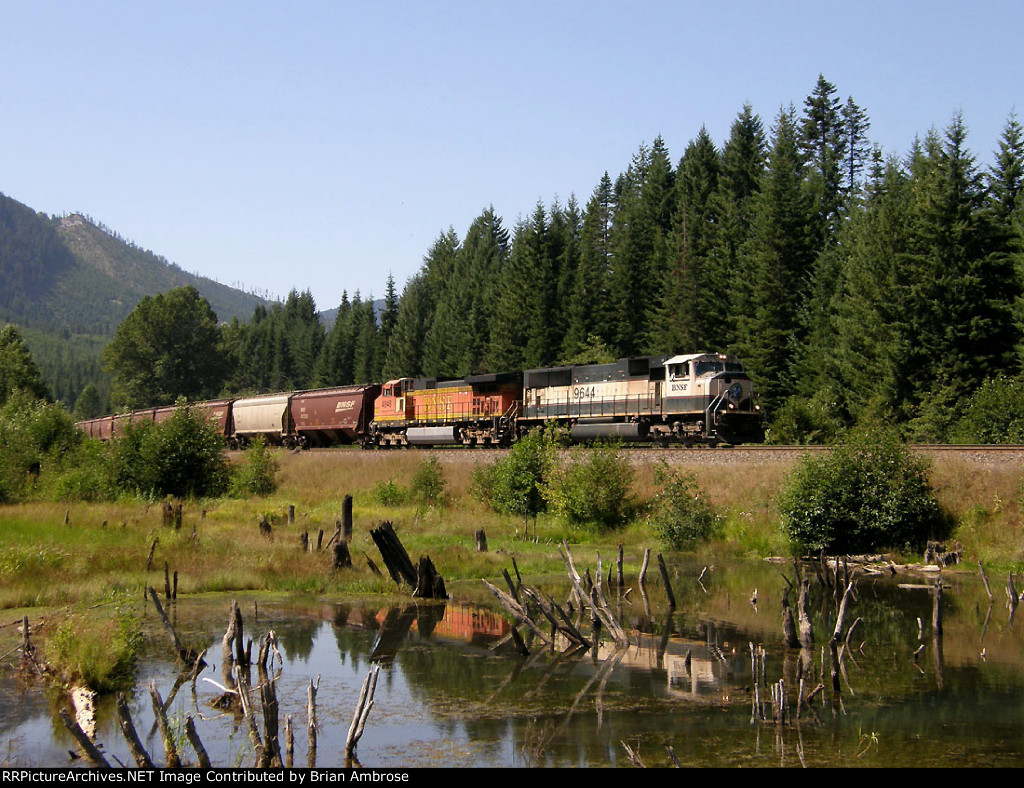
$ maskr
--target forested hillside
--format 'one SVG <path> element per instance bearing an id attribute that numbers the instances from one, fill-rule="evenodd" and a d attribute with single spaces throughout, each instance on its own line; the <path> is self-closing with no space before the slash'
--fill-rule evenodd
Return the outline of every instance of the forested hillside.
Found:
<path id="1" fill-rule="evenodd" d="M 854 422 L 879 419 L 902 424 L 909 438 L 941 441 L 955 432 L 983 381 L 996 403 L 1021 387 L 999 382 L 1020 372 L 1024 313 L 1021 309 L 1022 180 L 1024 144 L 1020 122 L 1011 114 L 1000 140 L 982 142 L 996 150 L 991 165 L 981 167 L 967 144 L 967 120 L 960 116 L 908 143 L 908 153 L 898 158 L 871 145 L 868 113 L 821 76 L 800 109 L 785 106 L 767 124 L 749 105 L 742 108 L 720 146 L 701 128 L 675 162 L 662 137 L 640 147 L 624 173 L 600 176 L 584 206 L 575 198 L 536 207 L 512 228 L 486 208 L 461 237 L 451 228 L 441 233 L 396 302 L 391 281 L 382 321 L 360 297 L 344 298 L 330 334 L 318 334 L 313 305 L 296 295 L 277 317 L 261 312 L 250 325 L 230 328 L 238 364 L 234 387 L 268 389 L 382 380 L 401 375 L 451 376 L 650 353 L 729 349 L 748 362 L 778 440 L 825 440 Z"/>
<path id="2" fill-rule="evenodd" d="M 99 354 L 118 326 L 143 296 L 193 283 L 225 321 L 237 316 L 248 318 L 263 299 L 188 273 L 82 216 L 48 217 L 0 193 L 0 324 L 10 322 L 20 325 L 52 395 L 72 405 L 88 382 L 107 389 Z"/>

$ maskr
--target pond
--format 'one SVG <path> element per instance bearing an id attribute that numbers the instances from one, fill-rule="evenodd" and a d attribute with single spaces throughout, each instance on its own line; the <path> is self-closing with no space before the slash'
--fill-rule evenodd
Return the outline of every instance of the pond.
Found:
<path id="1" fill-rule="evenodd" d="M 346 739 L 362 684 L 373 667 L 380 667 L 373 702 L 356 754 L 365 767 L 629 767 L 632 757 L 646 766 L 870 767 L 889 766 L 1024 766 L 1024 638 L 998 582 L 992 581 L 995 601 L 991 603 L 979 571 L 859 576 L 849 599 L 839 644 L 842 655 L 839 693 L 832 690 L 828 647 L 841 593 L 821 584 L 808 566 L 815 645 L 803 651 L 783 646 L 782 591 L 794 577 L 793 565 L 753 563 L 707 567 L 679 563 L 669 570 L 677 607 L 669 610 L 660 578 L 649 576 L 645 588 L 603 585 L 612 610 L 630 642 L 619 648 L 607 635 L 597 648 L 569 650 L 526 636 L 527 655 L 519 654 L 510 640 L 508 619 L 481 584 L 450 588 L 452 601 L 392 606 L 331 600 L 238 598 L 247 638 L 274 631 L 280 658 L 272 660 L 283 747 L 285 717 L 292 716 L 295 766 L 308 766 L 307 699 L 310 683 L 316 684 L 317 767 L 343 766 Z M 221 597 L 164 602 L 182 641 L 207 649 L 207 668 L 175 689 L 178 670 L 152 604 L 145 608 L 151 635 L 130 703 L 136 730 L 156 763 L 165 762 L 148 689 L 155 681 L 186 760 L 196 762 L 180 730 L 189 715 L 215 766 L 252 766 L 255 756 L 242 715 L 213 707 L 224 683 L 219 657 L 232 599 Z M 57 714 L 61 700 L 5 670 L 0 676 L 0 763 L 7 766 L 81 766 L 68 755 L 75 743 Z M 111 697 L 97 700 L 94 737 L 111 761 L 133 765 Z M 780 680 L 787 713 L 781 723 L 772 720 L 771 692 Z M 563 605 L 569 597 L 568 583 L 550 579 L 541 589 Z M 935 583 L 942 583 L 940 631 L 933 626 Z M 751 648 L 765 650 L 755 684 Z M 820 683 L 826 685 L 807 703 L 797 703 Z"/>

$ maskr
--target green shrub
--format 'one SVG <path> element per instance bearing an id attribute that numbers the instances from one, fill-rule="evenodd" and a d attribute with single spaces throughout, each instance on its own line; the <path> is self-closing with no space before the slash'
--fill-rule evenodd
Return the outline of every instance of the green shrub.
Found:
<path id="1" fill-rule="evenodd" d="M 73 453 L 84 437 L 75 426 L 69 414 L 61 405 L 48 403 L 19 391 L 14 391 L 0 409 L 0 500 L 20 500 L 33 494 L 44 468 L 60 468 Z"/>
<path id="2" fill-rule="evenodd" d="M 410 497 L 419 504 L 425 506 L 436 506 L 445 504 L 445 497 L 446 481 L 441 467 L 436 457 L 432 457 L 419 463 L 413 475 L 410 485 Z"/>
<path id="3" fill-rule="evenodd" d="M 229 470 L 224 441 L 219 432 L 200 415 L 181 403 L 169 420 L 161 423 L 143 422 L 131 425 L 114 443 L 112 461 L 115 484 L 123 491 L 153 498 L 162 498 L 169 495 L 182 498 L 219 496 L 228 490 Z"/>
<path id="4" fill-rule="evenodd" d="M 145 639 L 138 618 L 124 600 L 117 603 L 113 614 L 98 622 L 94 615 L 70 614 L 58 624 L 46 648 L 47 661 L 54 667 L 66 683 L 83 685 L 97 692 L 107 692 L 125 689 L 132 685 L 135 668 Z"/>
<path id="5" fill-rule="evenodd" d="M 1024 444 L 1024 378 L 1001 378 L 986 380 L 971 397 L 962 416 L 952 427 L 950 433 L 950 442 L 961 444 Z"/>
<path id="6" fill-rule="evenodd" d="M 632 489 L 634 471 L 615 444 L 600 444 L 584 449 L 576 449 L 569 464 L 554 469 L 549 483 L 545 485 L 544 495 L 554 512 L 575 526 L 595 526 L 600 529 L 610 529 L 623 525 L 633 513 L 635 500 Z"/>
<path id="7" fill-rule="evenodd" d="M 672 468 L 663 461 L 654 466 L 654 481 L 661 489 L 652 501 L 652 513 L 655 532 L 668 549 L 679 550 L 714 536 L 719 529 L 721 519 L 700 489 L 695 476 Z"/>
<path id="8" fill-rule="evenodd" d="M 942 537 L 947 523 L 928 480 L 929 463 L 912 454 L 892 431 L 851 431 L 845 441 L 823 456 L 807 455 L 793 471 L 779 500 L 783 526 L 792 542 L 807 550 L 843 554 L 871 552 L 888 548 L 917 550 L 930 538 Z"/>
<path id="9" fill-rule="evenodd" d="M 374 497 L 378 504 L 387 507 L 399 506 L 403 504 L 408 500 L 409 494 L 405 489 L 392 480 L 385 482 L 378 483 L 374 488 Z"/>
<path id="10" fill-rule="evenodd" d="M 489 465 L 477 468 L 473 474 L 473 486 L 476 496 L 497 513 L 520 516 L 526 519 L 546 510 L 547 502 L 544 496 L 544 487 L 556 465 L 556 445 L 554 436 L 550 433 L 534 429 L 515 444 L 506 456 Z"/>
<path id="11" fill-rule="evenodd" d="M 279 464 L 266 445 L 262 437 L 256 437 L 245 451 L 243 462 L 235 467 L 231 473 L 230 490 L 231 497 L 244 498 L 269 495 L 277 489 L 277 474 L 279 470 Z"/>
<path id="12" fill-rule="evenodd" d="M 56 500 L 92 502 L 109 500 L 117 496 L 111 477 L 110 450 L 99 440 L 90 438 L 83 441 L 79 447 L 68 457 L 62 468 L 49 474 L 49 497 Z"/>

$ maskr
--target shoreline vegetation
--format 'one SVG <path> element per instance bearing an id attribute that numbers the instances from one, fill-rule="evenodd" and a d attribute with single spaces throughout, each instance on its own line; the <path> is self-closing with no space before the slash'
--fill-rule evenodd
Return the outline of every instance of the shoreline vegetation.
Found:
<path id="1" fill-rule="evenodd" d="M 464 581 L 498 580 L 514 556 L 521 571 L 535 577 L 562 572 L 557 546 L 563 540 L 611 559 L 621 544 L 628 562 L 638 565 L 645 550 L 672 552 L 659 540 L 654 511 L 641 505 L 622 527 L 598 529 L 577 525 L 548 511 L 534 518 L 496 514 L 474 496 L 474 473 L 496 461 L 487 453 L 425 455 L 420 452 L 272 452 L 279 465 L 277 490 L 264 497 L 197 499 L 183 501 L 180 523 L 165 520 L 162 502 L 127 499 L 102 503 L 27 502 L 0 506 L 0 523 L 6 542 L 0 550 L 0 610 L 101 603 L 113 594 L 142 595 L 149 586 L 163 590 L 173 577 L 178 594 L 261 591 L 325 594 L 404 594 L 389 577 L 374 574 L 366 559 L 381 562 L 368 532 L 383 521 L 391 521 L 411 557 L 429 556 L 450 588 Z M 672 466 L 692 473 L 701 492 L 719 516 L 713 535 L 684 551 L 701 561 L 792 555 L 792 549 L 779 521 L 778 497 L 797 461 L 734 461 L 701 465 L 699 453 L 668 453 Z M 1020 499 L 1021 469 L 1014 463 L 983 467 L 976 459 L 946 456 L 933 459 L 928 475 L 939 502 L 955 524 L 949 538 L 962 544 L 965 563 L 974 571 L 978 561 L 996 571 L 1015 571 L 1024 556 L 1024 521 Z M 333 570 L 331 552 L 316 545 L 328 543 L 342 517 L 346 496 L 352 496 L 351 568 Z M 636 502 L 649 502 L 657 495 L 656 466 L 641 463 L 633 468 L 632 491 Z M 427 499 L 410 496 L 407 486 L 430 464 L 434 488 Z M 894 555 L 896 562 L 920 562 L 921 555 Z M 478 551 L 476 533 L 485 531 L 487 552 Z"/>

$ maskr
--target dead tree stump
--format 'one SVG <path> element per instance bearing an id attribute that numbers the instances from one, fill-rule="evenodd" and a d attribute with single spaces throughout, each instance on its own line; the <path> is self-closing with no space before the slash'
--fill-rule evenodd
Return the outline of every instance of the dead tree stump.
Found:
<path id="1" fill-rule="evenodd" d="M 437 572 L 429 557 L 421 557 L 419 561 L 418 580 L 412 594 L 414 598 L 437 599 L 448 599 L 448 597 L 443 579 Z"/>
<path id="2" fill-rule="evenodd" d="M 333 548 L 333 570 L 339 570 L 345 568 L 351 568 L 352 564 L 351 557 L 348 547 L 347 542 L 342 541 L 335 544 Z"/>
<path id="3" fill-rule="evenodd" d="M 478 552 L 487 552 L 487 544 L 485 531 L 482 528 L 475 533 L 476 547 Z"/>
<path id="4" fill-rule="evenodd" d="M 342 528 L 343 538 L 347 541 L 351 541 L 353 533 L 353 500 L 351 495 L 346 495 L 343 500 L 342 515 Z"/>
<path id="5" fill-rule="evenodd" d="M 389 521 L 384 521 L 376 528 L 371 530 L 371 537 L 380 552 L 388 571 L 395 583 L 400 583 L 404 582 L 415 589 L 418 579 L 417 571 Z"/>

